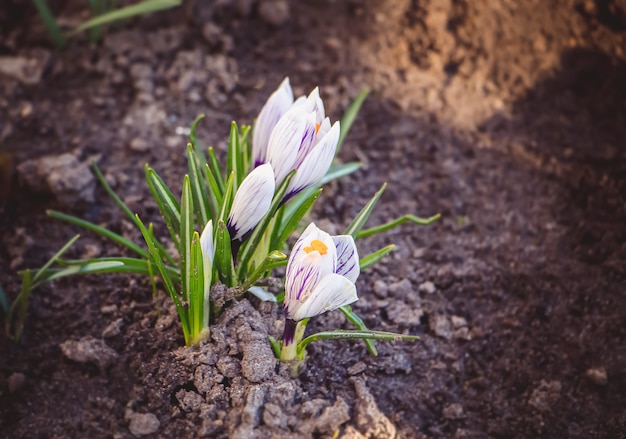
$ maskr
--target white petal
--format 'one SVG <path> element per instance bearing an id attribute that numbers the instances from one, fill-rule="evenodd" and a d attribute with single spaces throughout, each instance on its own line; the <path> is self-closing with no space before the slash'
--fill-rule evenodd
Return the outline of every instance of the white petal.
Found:
<path id="1" fill-rule="evenodd" d="M 295 244 L 292 251 L 288 262 L 285 281 L 285 303 L 294 301 L 303 300 L 310 295 L 321 277 L 336 271 L 336 247 L 330 235 L 316 227 L 314 223 L 311 223 Z"/>
<path id="2" fill-rule="evenodd" d="M 200 244 L 203 256 L 205 271 L 208 263 L 209 269 L 212 266 L 214 257 L 213 227 L 212 220 L 211 219 L 206 225 L 202 232 L 200 236 Z"/>
<path id="3" fill-rule="evenodd" d="M 355 302 L 358 298 L 355 285 L 343 276 L 333 273 L 322 277 L 316 287 L 306 299 L 289 303 L 285 302 L 285 308 L 287 317 L 297 321 L 307 318 L 313 317 L 323 313 Z"/>
<path id="4" fill-rule="evenodd" d="M 252 142 L 252 148 L 255 165 L 265 163 L 268 144 L 271 133 L 280 119 L 291 107 L 294 101 L 293 93 L 288 78 L 285 78 L 278 87 L 267 100 L 256 119 L 254 126 Z"/>
<path id="5" fill-rule="evenodd" d="M 289 172 L 293 170 L 298 152 L 306 127 L 308 114 L 302 110 L 302 106 L 291 109 L 281 118 L 272 132 L 269 140 L 266 158 L 267 162 L 271 164 L 274 170 L 277 186 L 282 182 Z"/>
<path id="6" fill-rule="evenodd" d="M 325 251 L 320 262 L 323 266 L 321 269 L 323 275 L 336 271 L 336 263 L 337 259 L 336 248 L 331 236 L 317 227 L 314 223 L 311 223 L 300 237 L 294 246 L 290 255 L 286 276 L 288 280 L 290 276 L 290 271 L 294 271 L 294 267 L 299 267 L 303 264 L 309 253 L 320 253 L 317 251 L 312 251 L 321 246 Z M 312 241 L 318 241 L 315 245 Z"/>
<path id="7" fill-rule="evenodd" d="M 316 112 L 316 123 L 320 123 L 325 117 L 325 112 L 324 105 L 319 93 L 319 88 L 315 87 L 312 91 L 307 98 L 307 110 Z"/>
<path id="8" fill-rule="evenodd" d="M 311 151 L 298 168 L 298 170 L 291 182 L 287 192 L 287 197 L 302 190 L 307 187 L 319 182 L 327 172 L 334 158 L 339 137 L 340 131 L 340 122 L 336 122 L 329 131 Z"/>
<path id="9" fill-rule="evenodd" d="M 335 244 L 337 251 L 337 264 L 336 273 L 343 276 L 353 283 L 355 283 L 360 273 L 359 258 L 355 242 L 352 236 L 348 235 L 340 235 L 338 236 L 333 236 L 332 239 Z"/>
<path id="10" fill-rule="evenodd" d="M 314 147 L 316 143 L 316 138 L 318 129 L 317 128 L 315 112 L 311 112 L 306 119 L 305 127 L 301 142 L 298 149 L 296 159 L 293 165 L 294 169 L 299 167 L 302 163 L 306 157 L 311 151 Z"/>
<path id="11" fill-rule="evenodd" d="M 231 235 L 231 240 L 240 239 L 254 228 L 268 212 L 271 204 L 275 189 L 274 173 L 270 164 L 265 164 L 257 167 L 244 179 L 236 193 L 228 220 L 228 225 Z"/>

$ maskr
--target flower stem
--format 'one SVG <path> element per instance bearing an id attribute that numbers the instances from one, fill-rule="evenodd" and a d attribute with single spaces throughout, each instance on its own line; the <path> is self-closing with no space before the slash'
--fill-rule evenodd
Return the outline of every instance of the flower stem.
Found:
<path id="1" fill-rule="evenodd" d="M 281 361 L 293 361 L 297 359 L 302 360 L 299 356 L 297 347 L 302 340 L 308 319 L 297 322 L 290 319 L 286 319 L 284 332 L 282 337 L 283 341 L 280 358 Z"/>

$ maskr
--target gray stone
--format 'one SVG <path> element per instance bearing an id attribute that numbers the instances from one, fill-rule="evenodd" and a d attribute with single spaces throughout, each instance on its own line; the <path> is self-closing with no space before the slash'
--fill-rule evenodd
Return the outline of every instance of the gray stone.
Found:
<path id="1" fill-rule="evenodd" d="M 90 336 L 86 336 L 79 340 L 70 340 L 66 341 L 60 345 L 61 350 L 68 359 L 81 363 L 93 363 L 102 369 L 112 364 L 117 359 L 118 355 L 114 350 L 107 346 L 105 342 Z"/>
<path id="2" fill-rule="evenodd" d="M 160 423 L 158 419 L 154 414 L 150 413 L 136 413 L 132 412 L 126 416 L 129 421 L 129 429 L 133 436 L 138 437 L 148 435 L 157 432 L 160 426 Z"/>
<path id="3" fill-rule="evenodd" d="M 242 346 L 243 356 L 241 363 L 242 373 L 244 377 L 253 383 L 258 383 L 270 379 L 274 374 L 277 360 L 268 342 L 264 340 L 252 340 Z"/>
<path id="4" fill-rule="evenodd" d="M 289 3 L 287 0 L 262 0 L 258 7 L 258 13 L 263 21 L 274 26 L 280 26 L 284 24 L 288 21 L 290 16 Z"/>

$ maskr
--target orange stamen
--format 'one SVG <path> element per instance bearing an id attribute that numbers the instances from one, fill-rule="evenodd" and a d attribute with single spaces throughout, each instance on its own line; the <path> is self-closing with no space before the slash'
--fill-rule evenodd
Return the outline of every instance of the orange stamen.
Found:
<path id="1" fill-rule="evenodd" d="M 320 255 L 324 255 L 328 252 L 328 248 L 322 241 L 318 240 L 313 240 L 310 245 L 310 246 L 303 249 L 306 253 L 310 253 L 314 251 L 319 251 Z"/>
<path id="2" fill-rule="evenodd" d="M 316 128 L 315 133 L 316 135 L 319 131 L 321 125 L 318 123 L 316 123 Z"/>

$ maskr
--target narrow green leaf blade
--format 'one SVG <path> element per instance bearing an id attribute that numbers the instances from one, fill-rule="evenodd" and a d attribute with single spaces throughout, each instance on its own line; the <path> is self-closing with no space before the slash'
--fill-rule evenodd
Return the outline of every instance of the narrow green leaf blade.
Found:
<path id="1" fill-rule="evenodd" d="M 342 147 L 346 137 L 350 130 L 359 112 L 362 105 L 367 97 L 369 93 L 369 89 L 364 88 L 355 99 L 351 104 L 341 121 L 340 126 L 341 128 L 340 137 L 337 145 L 336 154 L 338 154 Z"/>
<path id="2" fill-rule="evenodd" d="M 180 212 L 180 205 L 169 188 L 155 171 L 146 165 L 146 179 L 150 190 L 162 214 L 173 241 L 180 252 L 180 240 L 179 235 L 181 219 Z"/>
<path id="3" fill-rule="evenodd" d="M 388 184 L 384 183 L 371 200 L 368 202 L 354 219 L 344 232 L 344 234 L 354 236 L 352 237 L 356 239 L 359 233 L 368 219 L 372 212 L 376 204 L 382 195 Z"/>
<path id="4" fill-rule="evenodd" d="M 153 12 L 178 6 L 181 4 L 181 0 L 146 0 L 137 4 L 131 5 L 117 9 L 108 13 L 100 15 L 83 23 L 76 28 L 73 33 L 77 33 L 94 27 L 99 26 L 120 20 L 130 18 L 134 16 L 147 14 Z"/>
<path id="5" fill-rule="evenodd" d="M 232 256 L 231 239 L 225 223 L 219 219 L 216 231 L 216 241 L 214 263 L 216 266 L 220 281 L 227 286 L 232 287 L 236 284 L 235 270 Z"/>
<path id="6" fill-rule="evenodd" d="M 360 231 L 355 238 L 363 238 L 367 237 L 390 230 L 403 224 L 409 222 L 419 225 L 425 226 L 433 223 L 438 220 L 442 216 L 438 214 L 428 218 L 420 218 L 414 215 L 410 214 L 406 214 L 401 217 L 378 226 L 373 227 L 365 230 Z"/>
<path id="7" fill-rule="evenodd" d="M 303 218 L 310 210 L 322 191 L 321 187 L 308 196 L 309 197 L 291 201 L 293 202 L 288 206 L 294 205 L 294 209 L 287 209 L 285 208 L 280 226 L 280 230 L 276 230 L 279 234 L 272 244 L 272 249 L 281 249 L 289 237 L 296 229 Z"/>
<path id="8" fill-rule="evenodd" d="M 377 263 L 381 260 L 388 254 L 395 249 L 396 245 L 389 245 L 383 248 L 382 248 L 377 251 L 370 254 L 360 259 L 360 270 L 364 270 Z"/>
<path id="9" fill-rule="evenodd" d="M 352 309 L 351 305 L 346 305 L 339 308 L 339 309 L 346 317 L 350 322 L 360 330 L 364 331 L 368 331 L 367 327 L 363 321 Z M 365 339 L 364 341 L 369 352 L 374 356 L 378 355 L 375 345 L 374 341 L 369 339 Z"/>
<path id="10" fill-rule="evenodd" d="M 180 230 L 181 246 L 182 250 L 180 254 L 180 262 L 182 283 L 183 301 L 187 301 L 190 297 L 191 267 L 191 244 L 194 231 L 193 202 L 190 178 L 185 174 L 181 199 L 181 226 Z"/>
<path id="11" fill-rule="evenodd" d="M 191 144 L 188 144 L 187 149 L 188 161 L 189 177 L 193 199 L 193 203 L 197 219 L 201 226 L 204 227 L 210 218 L 209 209 L 209 201 L 206 188 L 203 181 L 201 172 L 198 166 L 197 157 Z"/>

